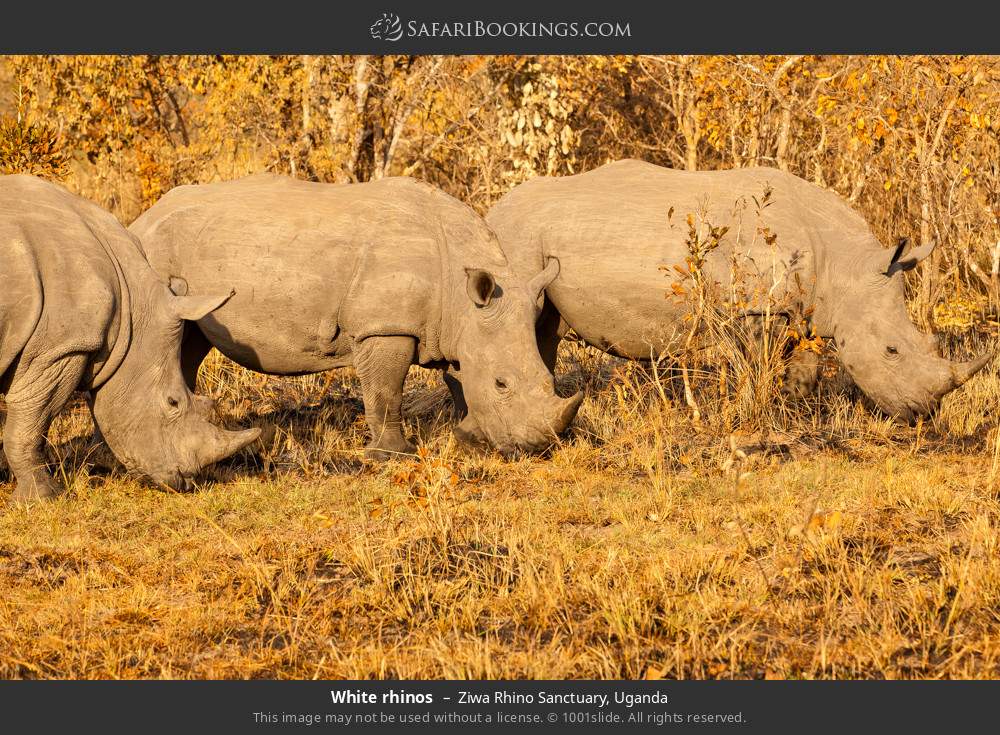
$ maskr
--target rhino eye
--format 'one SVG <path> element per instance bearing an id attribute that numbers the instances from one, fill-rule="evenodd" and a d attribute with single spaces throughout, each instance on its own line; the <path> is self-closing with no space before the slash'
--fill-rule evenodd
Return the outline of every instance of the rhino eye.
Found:
<path id="1" fill-rule="evenodd" d="M 173 397 L 168 397 L 167 400 L 167 404 L 172 408 L 176 408 L 180 405 L 177 399 Z"/>
<path id="2" fill-rule="evenodd" d="M 500 378 L 495 378 L 495 386 L 498 390 L 502 391 L 507 389 L 507 384 L 504 380 Z"/>
<path id="3" fill-rule="evenodd" d="M 898 354 L 898 350 L 896 347 L 892 346 L 887 346 L 886 350 L 888 354 L 892 355 L 896 355 Z"/>

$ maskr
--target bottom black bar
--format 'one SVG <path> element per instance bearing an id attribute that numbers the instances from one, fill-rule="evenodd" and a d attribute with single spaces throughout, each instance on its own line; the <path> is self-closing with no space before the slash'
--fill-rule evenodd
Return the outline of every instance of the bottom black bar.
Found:
<path id="1" fill-rule="evenodd" d="M 965 732 L 996 724 L 997 684 L 985 682 L 694 682 L 606 682 L 528 681 L 506 682 L 284 682 L 262 681 L 236 682 L 113 682 L 54 681 L 0 683 L 0 729 L 7 732 L 98 731 L 102 733 L 212 732 L 267 733 L 318 731 L 373 732 L 425 731 L 467 733 L 520 729 L 535 731 L 569 728 L 582 732 L 737 731 L 751 733 L 854 731 L 867 732 Z"/>

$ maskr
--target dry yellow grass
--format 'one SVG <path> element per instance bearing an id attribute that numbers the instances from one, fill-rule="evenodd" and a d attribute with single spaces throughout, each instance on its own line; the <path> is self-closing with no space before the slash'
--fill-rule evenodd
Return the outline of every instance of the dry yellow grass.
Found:
<path id="1" fill-rule="evenodd" d="M 995 411 L 1000 399 L 1000 379 L 992 369 L 949 398 L 936 420 L 915 428 L 898 427 L 843 396 L 829 395 L 783 408 L 773 429 L 760 433 L 719 431 L 710 404 L 699 432 L 672 384 L 663 393 L 641 369 L 573 346 L 564 352 L 562 388 L 586 385 L 589 395 L 573 433 L 548 456 L 509 461 L 457 447 L 450 435 L 450 406 L 435 377 L 419 371 L 408 382 L 406 402 L 410 431 L 420 437 L 423 457 L 412 463 L 368 464 L 360 456 L 365 434 L 358 389 L 350 372 L 299 379 L 271 379 L 241 371 L 213 355 L 202 388 L 222 399 L 222 413 L 232 421 L 277 427 L 261 448 L 210 472 L 199 492 L 175 495 L 99 469 L 110 462 L 106 450 L 89 447 L 90 419 L 80 406 L 62 416 L 52 434 L 53 451 L 72 490 L 59 501 L 26 509 L 10 505 L 10 477 L 0 489 L 0 676 L 80 678 L 705 677 L 994 677 L 1000 674 L 1000 505 L 993 476 Z"/>

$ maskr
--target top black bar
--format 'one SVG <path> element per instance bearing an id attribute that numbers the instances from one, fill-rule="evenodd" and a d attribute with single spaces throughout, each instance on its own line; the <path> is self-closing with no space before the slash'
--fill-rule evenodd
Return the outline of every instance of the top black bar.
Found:
<path id="1" fill-rule="evenodd" d="M 199 4 L 174 2 L 140 3 L 76 3 L 69 7 L 29 2 L 8 2 L 0 12 L 0 53 L 339 53 L 486 54 L 744 53 L 997 53 L 1000 49 L 996 5 L 989 3 L 941 3 L 931 12 L 919 3 L 747 0 L 740 2 L 691 2 L 678 0 L 525 2 L 521 0 L 481 2 L 379 0 L 375 2 L 324 0 L 255 3 L 203 2 Z"/>

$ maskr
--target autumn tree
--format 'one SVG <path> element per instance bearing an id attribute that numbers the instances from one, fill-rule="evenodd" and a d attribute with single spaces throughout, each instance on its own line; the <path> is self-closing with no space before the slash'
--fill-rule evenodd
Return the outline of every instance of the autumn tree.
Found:
<path id="1" fill-rule="evenodd" d="M 6 170 L 27 170 L 55 177 L 129 221 L 173 186 L 270 171 L 326 182 L 365 181 L 395 175 L 417 176 L 486 211 L 506 190 L 536 175 L 570 175 L 628 156 L 687 170 L 767 165 L 796 174 L 843 195 L 867 218 L 881 242 L 938 240 L 934 261 L 909 277 L 916 315 L 937 325 L 957 298 L 996 305 L 1000 289 L 1000 67 L 996 57 L 760 55 L 694 56 L 480 56 L 452 57 L 390 55 L 382 56 L 41 56 L 0 58 L 0 81 L 9 93 L 0 97 L 0 164 Z"/>

